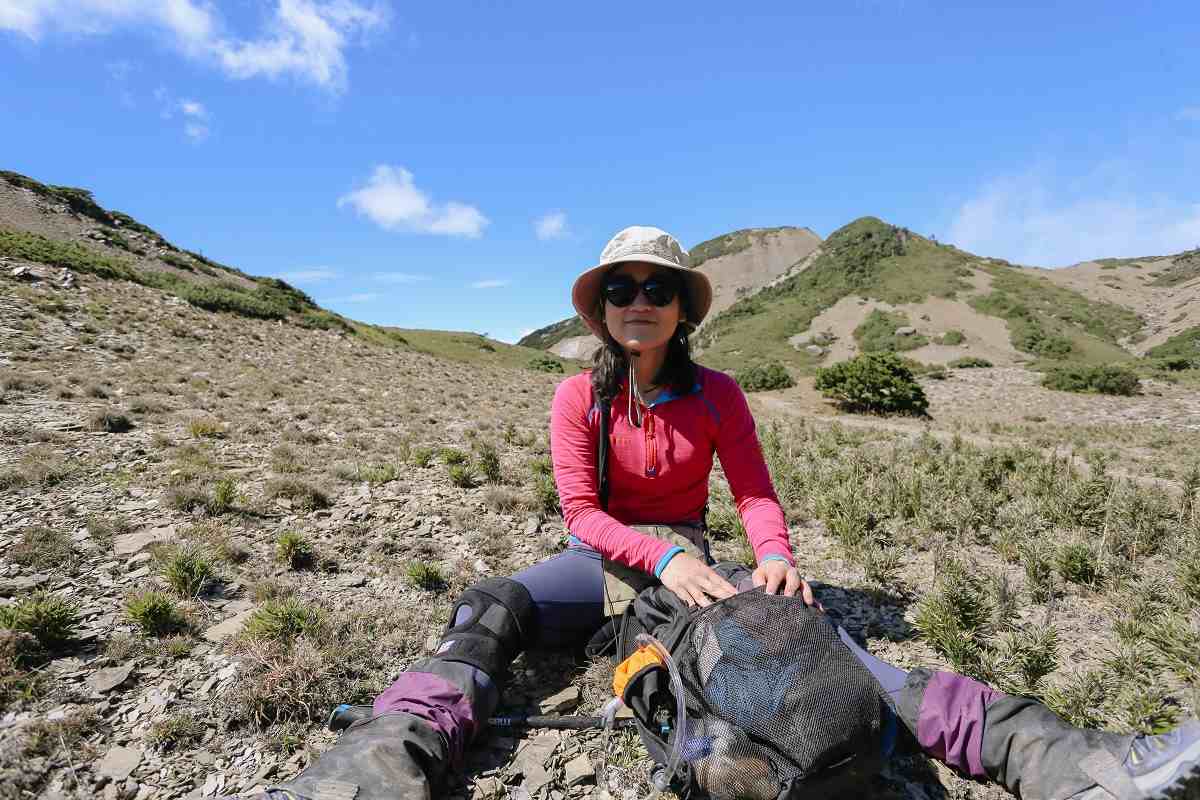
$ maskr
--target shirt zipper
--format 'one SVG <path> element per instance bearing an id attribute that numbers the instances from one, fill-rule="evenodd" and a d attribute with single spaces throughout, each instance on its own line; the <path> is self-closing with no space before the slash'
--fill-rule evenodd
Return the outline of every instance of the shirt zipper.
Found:
<path id="1" fill-rule="evenodd" d="M 657 476 L 658 466 L 656 444 L 656 439 L 654 429 L 654 419 L 649 408 L 644 408 L 644 415 L 643 424 L 645 439 L 645 472 L 647 476 L 652 477 Z"/>

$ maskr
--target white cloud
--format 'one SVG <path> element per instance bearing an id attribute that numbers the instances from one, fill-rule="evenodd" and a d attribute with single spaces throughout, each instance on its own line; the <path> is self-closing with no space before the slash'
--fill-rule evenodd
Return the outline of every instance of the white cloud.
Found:
<path id="1" fill-rule="evenodd" d="M 488 280 L 482 280 L 471 283 L 469 287 L 473 289 L 486 289 L 499 288 L 507 286 L 511 283 L 511 280 L 505 279 L 490 279 Z"/>
<path id="2" fill-rule="evenodd" d="M 335 279 L 340 276 L 337 271 L 325 268 L 317 268 L 313 269 L 297 270 L 280 273 L 276 276 L 286 281 L 295 284 L 310 284 L 324 282 Z"/>
<path id="3" fill-rule="evenodd" d="M 430 276 L 424 275 L 401 272 L 378 272 L 373 275 L 374 279 L 381 282 L 393 284 L 411 284 L 430 280 Z"/>
<path id="4" fill-rule="evenodd" d="M 1076 183 L 1091 184 L 1090 190 L 1070 190 L 1069 183 L 1034 172 L 994 180 L 958 208 L 946 238 L 955 245 L 980 255 L 998 256 L 1017 263 L 1040 266 L 1063 266 L 1094 258 L 1157 255 L 1174 253 L 1200 245 L 1200 204 L 1174 202 L 1162 197 L 1138 198 L 1115 191 L 1106 193 L 1098 181 L 1086 180 Z M 1096 175 L 1108 174 L 1099 168 Z"/>
<path id="5" fill-rule="evenodd" d="M 453 201 L 440 206 L 434 205 L 426 193 L 414 185 L 412 173 L 402 167 L 377 165 L 365 186 L 345 195 L 338 200 L 338 207 L 348 206 L 386 230 L 405 230 L 424 233 L 478 238 L 489 223 L 488 219 L 473 206 Z"/>
<path id="6" fill-rule="evenodd" d="M 568 231 L 566 213 L 558 210 L 546 214 L 534 221 L 534 226 L 537 238 L 543 241 L 566 237 Z"/>
<path id="7" fill-rule="evenodd" d="M 1187 121 L 1200 122 L 1200 106 L 1191 106 L 1180 109 L 1175 115 L 1177 119 Z"/>
<path id="8" fill-rule="evenodd" d="M 209 134 L 208 119 L 208 112 L 201 103 L 191 100 L 182 100 L 179 105 L 180 112 L 187 118 L 184 127 L 184 131 L 188 138 L 197 143 L 206 140 Z"/>
<path id="9" fill-rule="evenodd" d="M 344 53 L 352 43 L 387 25 L 389 13 L 382 0 L 278 0 L 266 29 L 250 39 L 226 34 L 224 22 L 207 0 L 0 0 L 0 30 L 12 30 L 38 42 L 48 31 L 98 36 L 120 28 L 144 28 L 170 35 L 176 47 L 188 57 L 213 63 L 233 78 L 293 77 L 331 91 L 344 90 L 348 71 Z"/>

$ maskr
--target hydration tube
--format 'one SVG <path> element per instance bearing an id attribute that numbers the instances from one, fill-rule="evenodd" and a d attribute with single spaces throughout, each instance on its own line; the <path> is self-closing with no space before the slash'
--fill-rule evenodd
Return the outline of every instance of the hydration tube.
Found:
<path id="1" fill-rule="evenodd" d="M 635 640 L 638 645 L 651 647 L 660 657 L 668 669 L 673 694 L 676 700 L 675 729 L 674 741 L 666 765 L 654 771 L 651 781 L 654 789 L 646 800 L 654 800 L 669 787 L 671 779 L 675 774 L 682 754 L 683 742 L 687 732 L 686 715 L 686 708 L 682 682 L 678 669 L 671 655 L 661 642 L 651 635 L 643 633 L 637 635 Z"/>

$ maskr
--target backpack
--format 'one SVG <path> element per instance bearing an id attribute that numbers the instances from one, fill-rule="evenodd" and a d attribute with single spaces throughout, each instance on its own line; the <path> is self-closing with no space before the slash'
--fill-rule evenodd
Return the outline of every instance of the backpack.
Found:
<path id="1" fill-rule="evenodd" d="M 652 662 L 626 681 L 621 695 L 633 714 L 639 734 L 658 770 L 665 770 L 677 737 L 684 736 L 679 764 L 669 783 L 681 798 L 788 800 L 802 795 L 829 798 L 862 794 L 863 787 L 882 766 L 881 735 L 885 694 L 875 679 L 843 642 L 827 618 L 798 598 L 768 595 L 760 587 L 702 608 L 690 608 L 670 590 L 660 586 L 645 590 L 626 610 L 620 624 L 617 655 L 622 661 L 636 654 L 638 633 L 650 633 L 669 651 L 679 670 L 685 696 L 686 730 L 679 730 L 668 670 Z M 716 570 L 735 584 L 750 573 L 743 565 L 719 564 Z"/>

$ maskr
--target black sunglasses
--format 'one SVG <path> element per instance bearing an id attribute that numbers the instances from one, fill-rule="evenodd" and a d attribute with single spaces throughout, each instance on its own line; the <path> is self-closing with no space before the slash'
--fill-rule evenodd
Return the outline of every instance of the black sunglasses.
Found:
<path id="1" fill-rule="evenodd" d="M 626 307 L 632 304 L 641 290 L 652 304 L 657 307 L 665 307 L 673 301 L 679 289 L 678 282 L 668 275 L 654 275 L 640 283 L 628 276 L 620 275 L 607 278 L 602 289 L 603 298 L 616 307 Z"/>

